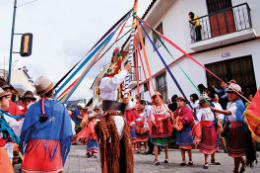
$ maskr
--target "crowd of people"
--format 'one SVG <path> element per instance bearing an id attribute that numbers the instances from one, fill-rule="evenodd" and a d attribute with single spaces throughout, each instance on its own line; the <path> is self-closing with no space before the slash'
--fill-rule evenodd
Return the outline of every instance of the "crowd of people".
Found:
<path id="1" fill-rule="evenodd" d="M 234 172 L 244 172 L 247 165 L 251 166 L 256 159 L 256 154 L 250 133 L 244 120 L 243 112 L 250 102 L 244 103 L 241 98 L 243 94 L 241 87 L 233 79 L 229 83 L 221 82 L 221 90 L 213 86 L 207 89 L 202 83 L 198 85 L 199 96 L 195 93 L 190 95 L 190 100 L 181 95 L 174 95 L 168 105 L 163 102 L 163 96 L 155 90 L 150 102 L 140 99 L 138 94 L 133 99 L 129 93 L 124 97 L 124 81 L 132 66 L 130 62 L 121 71 L 121 62 L 122 58 L 117 47 L 113 53 L 109 67 L 98 85 L 98 96 L 102 101 L 102 112 L 97 106 L 92 110 L 82 103 L 78 103 L 76 108 L 67 111 L 66 105 L 57 100 L 53 99 L 54 85 L 47 77 L 41 76 L 35 80 L 35 93 L 41 98 L 37 103 L 33 92 L 28 91 L 23 94 L 18 105 L 11 101 L 13 87 L 4 82 L 0 82 L 0 172 L 13 172 L 12 162 L 22 162 L 21 172 L 62 172 L 67 156 L 70 151 L 71 144 L 86 143 L 86 155 L 90 158 L 96 158 L 99 151 L 102 172 L 134 172 L 134 154 L 141 154 L 142 143 L 145 149 L 144 154 L 154 154 L 155 158 L 154 162 L 157 166 L 161 164 L 157 156 L 164 149 L 165 157 L 163 163 L 169 163 L 168 146 L 172 137 L 180 150 L 181 160 L 180 166 L 193 166 L 192 147 L 198 148 L 205 155 L 205 162 L 203 169 L 209 169 L 209 156 L 211 156 L 210 164 L 221 165 L 215 153 L 219 150 L 219 140 L 222 144 L 225 152 L 234 159 Z M 249 95 L 247 100 L 252 101 L 254 95 Z M 189 158 L 187 163 L 185 156 L 186 150 Z"/>

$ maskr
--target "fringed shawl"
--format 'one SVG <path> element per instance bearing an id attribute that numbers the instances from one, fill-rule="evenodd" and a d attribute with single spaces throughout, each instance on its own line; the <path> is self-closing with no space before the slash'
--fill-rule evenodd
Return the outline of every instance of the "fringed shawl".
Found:
<path id="1" fill-rule="evenodd" d="M 44 105 L 45 113 L 48 117 L 48 120 L 44 122 L 40 122 L 39 119 L 42 114 L 41 109 L 41 100 L 31 106 L 28 110 L 25 119 L 22 130 L 21 137 L 21 141 L 19 145 L 19 148 L 22 154 L 30 150 L 27 146 L 30 140 L 35 140 L 39 139 L 40 140 L 45 139 L 46 142 L 39 142 L 34 145 L 43 145 L 46 153 L 51 159 L 54 158 L 57 152 L 58 145 L 61 145 L 61 151 L 63 163 L 64 166 L 68 154 L 70 151 L 71 141 L 73 136 L 70 117 L 64 105 L 60 102 L 56 100 L 45 100 Z"/>
<path id="2" fill-rule="evenodd" d="M 188 106 L 186 106 L 182 108 L 180 112 L 179 113 L 179 108 L 176 109 L 174 113 L 174 118 L 177 118 L 177 116 L 182 117 L 182 123 L 185 124 L 189 124 L 193 123 L 193 116 L 191 112 L 191 111 Z"/>

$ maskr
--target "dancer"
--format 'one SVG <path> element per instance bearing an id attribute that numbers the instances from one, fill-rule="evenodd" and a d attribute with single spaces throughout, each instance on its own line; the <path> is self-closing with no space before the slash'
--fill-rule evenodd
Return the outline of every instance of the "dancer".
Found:
<path id="1" fill-rule="evenodd" d="M 158 160 L 158 146 L 164 147 L 165 153 L 165 158 L 164 163 L 169 163 L 168 152 L 168 138 L 171 134 L 172 130 L 172 125 L 170 121 L 171 113 L 171 111 L 166 109 L 166 107 L 162 101 L 163 97 L 162 96 L 158 91 L 157 94 L 153 95 L 152 97 L 154 105 L 151 109 L 150 115 L 150 119 L 149 123 L 152 125 L 150 125 L 152 140 L 153 145 L 154 143 L 155 160 L 154 164 L 156 165 L 160 165 L 160 163 Z"/>
<path id="2" fill-rule="evenodd" d="M 102 171 L 111 173 L 124 172 L 130 173 L 133 172 L 134 165 L 132 148 L 130 138 L 129 126 L 123 117 L 123 113 L 128 109 L 132 108 L 132 102 L 130 102 L 128 97 L 126 98 L 122 98 L 123 95 L 122 90 L 123 89 L 122 84 L 125 78 L 132 67 L 132 63 L 128 63 L 121 72 L 121 63 L 122 57 L 119 51 L 119 48 L 116 48 L 113 52 L 113 56 L 111 62 L 110 67 L 106 70 L 105 77 L 102 78 L 98 86 L 98 92 L 99 96 L 103 103 L 103 109 L 104 113 L 101 119 L 101 122 L 98 122 L 95 128 L 96 133 L 99 141 L 100 154 Z M 123 104 L 118 101 L 123 100 Z"/>
<path id="3" fill-rule="evenodd" d="M 98 148 L 97 137 L 94 130 L 94 126 L 95 126 L 97 121 L 97 117 L 96 113 L 90 113 L 88 116 L 88 122 L 89 120 L 88 127 L 88 131 L 89 137 L 88 135 L 87 149 L 87 153 L 92 153 L 88 155 L 90 156 L 88 157 L 95 158 L 97 157 L 93 154 L 98 152 Z"/>
<path id="4" fill-rule="evenodd" d="M 192 145 L 194 144 L 192 135 L 191 134 L 191 125 L 193 122 L 193 116 L 188 106 L 186 105 L 187 103 L 184 97 L 183 96 L 179 96 L 178 99 L 178 104 L 179 108 L 175 110 L 174 117 L 176 119 L 176 123 L 181 125 L 184 128 L 178 128 L 181 126 L 175 126 L 176 130 L 176 144 L 178 144 L 180 149 L 181 149 L 182 163 L 179 165 L 182 166 L 186 165 L 185 156 L 185 150 L 189 151 L 188 152 L 189 160 L 188 164 L 189 166 L 193 165 L 192 156 Z"/>
<path id="5" fill-rule="evenodd" d="M 71 124 L 67 109 L 65 107 L 62 103 L 56 100 L 52 100 L 53 95 L 54 91 L 53 90 L 54 84 L 48 78 L 44 76 L 40 76 L 35 82 L 36 93 L 41 97 L 41 100 L 30 106 L 27 112 L 24 122 L 21 135 L 21 140 L 19 144 L 19 148 L 21 152 L 25 155 L 24 160 L 21 171 L 25 173 L 30 172 L 63 172 L 63 165 L 65 164 L 66 158 L 70 150 L 72 135 L 73 137 Z"/>
<path id="6" fill-rule="evenodd" d="M 247 165 L 252 165 L 252 164 L 255 159 L 255 152 L 252 143 L 251 133 L 248 131 L 247 126 L 244 121 L 244 116 L 243 114 L 245 110 L 245 107 L 243 102 L 240 98 L 238 94 L 236 92 L 243 94 L 239 85 L 234 83 L 231 83 L 226 91 L 227 94 L 228 92 L 228 98 L 229 102 L 227 105 L 227 110 L 223 110 L 217 109 L 212 107 L 211 110 L 214 112 L 220 113 L 224 114 L 228 116 L 228 120 L 231 125 L 230 133 L 228 139 L 228 155 L 234 158 L 234 173 L 237 173 L 239 168 L 240 163 L 242 163 L 241 167 L 240 172 L 244 172 Z M 243 156 L 247 156 L 247 161 L 242 157 Z M 225 125 L 223 132 L 227 127 L 229 125 Z"/>
<path id="7" fill-rule="evenodd" d="M 145 107 L 145 101 L 143 100 L 141 100 L 137 109 L 140 116 L 140 118 L 136 119 L 136 139 L 138 146 L 138 152 L 136 153 L 141 153 L 141 142 L 144 142 L 145 152 L 148 152 L 148 146 L 147 142 L 149 138 L 149 131 L 147 127 L 145 129 L 146 124 L 147 124 L 145 120 L 146 120 L 144 111 Z"/>
<path id="8" fill-rule="evenodd" d="M 24 119 L 18 122 L 14 119 L 7 116 L 8 112 L 4 112 L 3 109 L 5 109 L 9 107 L 9 101 L 7 98 L 10 94 L 5 93 L 5 92 L 1 87 L 0 89 L 0 108 L 1 106 L 0 115 L 0 157 L 1 161 L 0 168 L 0 172 L 9 173 L 13 173 L 14 171 L 12 165 L 12 160 L 6 150 L 5 145 L 8 140 L 11 141 L 18 143 L 18 138 L 20 135 Z"/>
<path id="9" fill-rule="evenodd" d="M 200 96 L 199 101 L 202 108 L 201 108 L 197 114 L 198 121 L 200 121 L 202 126 L 202 133 L 200 145 L 200 150 L 205 156 L 205 164 L 203 167 L 203 169 L 208 169 L 209 164 L 208 163 L 208 158 L 210 154 L 211 156 L 211 163 L 215 165 L 221 165 L 220 163 L 216 161 L 215 156 L 215 152 L 219 149 L 218 144 L 219 143 L 218 138 L 218 133 L 217 133 L 219 126 L 218 128 L 218 124 L 214 124 L 215 120 L 215 116 L 213 112 L 211 111 L 210 107 L 206 101 Z M 211 97 L 210 99 L 207 95 L 203 95 L 203 96 L 207 101 L 211 101 Z"/>
<path id="10" fill-rule="evenodd" d="M 82 104 L 80 103 L 78 103 L 76 108 L 75 109 L 72 114 L 73 116 L 73 120 L 75 123 L 75 129 L 76 133 L 79 133 L 81 130 L 80 126 L 82 119 L 80 110 L 82 109 Z"/>

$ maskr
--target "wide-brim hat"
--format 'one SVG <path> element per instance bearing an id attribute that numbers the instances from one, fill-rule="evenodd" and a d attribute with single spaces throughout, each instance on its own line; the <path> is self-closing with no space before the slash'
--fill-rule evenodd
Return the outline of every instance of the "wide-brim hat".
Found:
<path id="1" fill-rule="evenodd" d="M 163 97 L 160 92 L 157 92 L 157 94 L 156 93 L 152 96 L 152 99 L 154 99 L 154 97 L 158 94 L 162 99 Z"/>
<path id="2" fill-rule="evenodd" d="M 14 88 L 11 84 L 10 86 L 5 82 L 0 82 L 0 87 L 4 90 L 8 88 L 10 88 L 12 91 Z"/>
<path id="3" fill-rule="evenodd" d="M 1 87 L 0 89 L 0 98 L 4 97 L 5 96 L 12 95 L 9 93 L 7 94 Z"/>
<path id="4" fill-rule="evenodd" d="M 32 91 L 26 91 L 21 97 L 22 101 L 24 99 L 29 99 L 36 100 L 36 97 L 35 99 L 34 95 Z"/>
<path id="5" fill-rule="evenodd" d="M 183 96 L 181 95 L 176 99 L 180 100 L 184 100 L 183 101 L 187 102 Z"/>
<path id="6" fill-rule="evenodd" d="M 241 94 L 245 94 L 242 92 L 242 88 L 237 84 L 233 83 L 231 83 L 228 88 L 225 92 L 235 92 L 236 91 L 240 93 Z"/>
<path id="7" fill-rule="evenodd" d="M 34 93 L 38 95 L 43 95 L 47 93 L 52 90 L 55 86 L 55 83 L 49 80 L 46 76 L 42 75 L 43 76 L 38 77 L 35 82 L 35 87 L 36 89 Z"/>
<path id="8" fill-rule="evenodd" d="M 203 97 L 202 96 L 199 97 L 199 102 L 202 102 L 205 101 L 204 98 L 206 99 L 207 101 L 211 101 L 212 99 L 210 97 L 208 97 L 208 95 L 205 94 L 203 94 Z M 203 97 L 205 97 L 203 98 Z"/>

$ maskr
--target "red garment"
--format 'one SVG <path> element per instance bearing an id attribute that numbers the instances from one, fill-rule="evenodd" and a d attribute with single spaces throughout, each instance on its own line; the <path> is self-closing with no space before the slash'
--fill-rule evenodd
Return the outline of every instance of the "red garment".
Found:
<path id="1" fill-rule="evenodd" d="M 21 110 L 25 116 L 28 109 L 27 108 L 27 107 L 22 104 L 23 105 L 19 105 L 24 108 Z"/>
<path id="2" fill-rule="evenodd" d="M 182 108 L 180 112 L 179 113 L 179 108 L 176 109 L 174 113 L 174 118 L 178 118 L 176 117 L 178 116 L 182 118 L 182 123 L 187 125 L 193 123 L 193 116 L 191 112 L 191 111 L 188 106 L 186 106 Z"/>
<path id="3" fill-rule="evenodd" d="M 170 119 L 167 119 L 163 121 L 162 121 L 158 119 L 162 119 L 166 116 L 165 115 L 161 115 L 155 114 L 154 113 L 155 121 L 159 126 L 157 129 L 155 126 L 152 126 L 152 138 L 167 138 L 171 135 L 173 127 L 173 126 L 170 121 Z"/>
<path id="4" fill-rule="evenodd" d="M 8 112 L 12 115 L 24 115 L 24 114 L 20 109 L 18 106 L 18 105 L 11 101 L 9 101 L 9 108 L 4 109 L 4 111 L 10 111 Z"/>

